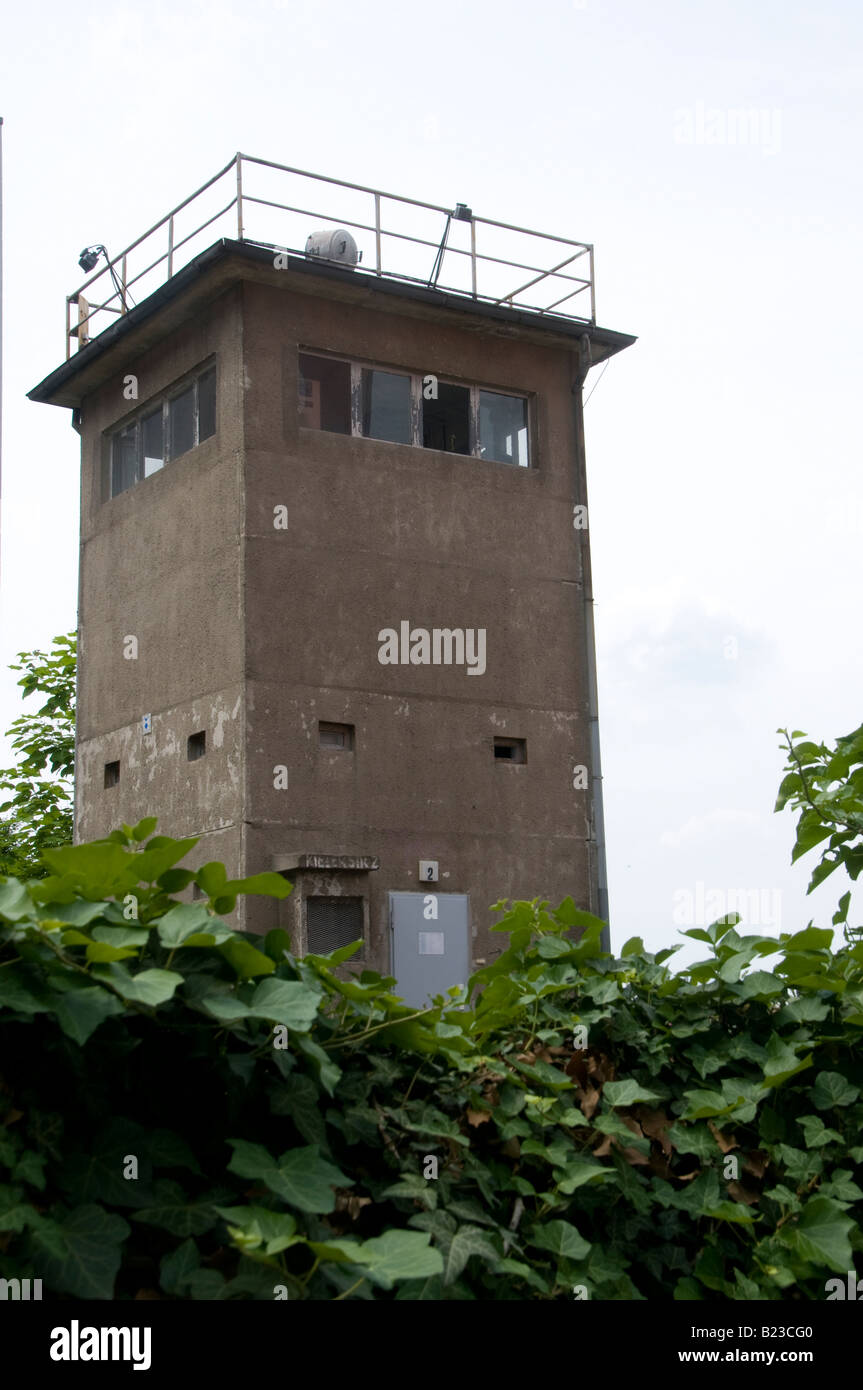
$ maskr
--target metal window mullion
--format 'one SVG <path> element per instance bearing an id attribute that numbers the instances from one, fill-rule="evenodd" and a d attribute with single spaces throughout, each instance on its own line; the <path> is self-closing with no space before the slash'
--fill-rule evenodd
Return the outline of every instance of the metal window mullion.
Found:
<path id="1" fill-rule="evenodd" d="M 351 377 L 351 416 L 352 436 L 362 438 L 362 368 L 359 363 L 352 361 L 350 365 Z"/>
<path id="2" fill-rule="evenodd" d="M 411 421 L 412 443 L 413 447 L 422 447 L 423 436 L 422 429 L 422 419 L 423 403 L 422 390 L 423 376 L 416 374 L 411 374 Z"/>
<path id="3" fill-rule="evenodd" d="M 470 385 L 469 429 L 470 433 L 470 450 L 471 456 L 480 457 L 479 416 L 479 385 Z"/>

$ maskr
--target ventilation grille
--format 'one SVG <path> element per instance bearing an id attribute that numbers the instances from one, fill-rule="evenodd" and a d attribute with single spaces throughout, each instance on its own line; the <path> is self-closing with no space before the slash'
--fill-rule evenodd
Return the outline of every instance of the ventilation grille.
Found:
<path id="1" fill-rule="evenodd" d="M 307 949 L 310 954 L 327 954 L 364 937 L 363 899 L 359 897 L 309 897 L 306 901 Z"/>

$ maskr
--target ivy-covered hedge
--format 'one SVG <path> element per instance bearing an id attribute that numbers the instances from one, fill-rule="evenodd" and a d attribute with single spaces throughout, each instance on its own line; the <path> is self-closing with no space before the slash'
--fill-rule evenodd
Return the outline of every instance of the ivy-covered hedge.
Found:
<path id="1" fill-rule="evenodd" d="M 863 944 L 830 951 L 831 932 L 811 927 L 780 939 L 738 934 L 736 917 L 686 933 L 705 944 L 705 960 L 674 973 L 668 949 L 653 957 L 634 939 L 615 957 L 599 951 L 600 923 L 566 900 L 554 911 L 540 901 L 498 905 L 509 948 L 468 985 L 421 1013 L 396 1001 L 393 981 L 369 972 L 342 980 L 350 950 L 296 960 L 281 930 L 259 939 L 233 931 L 221 920 L 242 892 L 288 893 L 277 874 L 229 883 L 220 864 L 178 868 L 195 843 L 155 836 L 152 819 L 98 842 L 47 852 L 48 878 L 0 884 L 0 1278 L 42 1278 L 44 1297 L 215 1299 L 824 1299 L 826 1281 L 853 1268 L 862 1248 Z M 191 905 L 174 897 L 194 880 L 206 896 Z"/>

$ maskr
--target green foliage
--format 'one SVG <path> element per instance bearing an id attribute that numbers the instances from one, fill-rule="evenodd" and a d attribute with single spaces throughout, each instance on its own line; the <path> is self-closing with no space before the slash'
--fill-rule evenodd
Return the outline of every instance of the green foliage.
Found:
<path id="1" fill-rule="evenodd" d="M 289 893 L 278 874 L 229 883 L 222 865 L 178 868 L 196 843 L 157 836 L 151 819 L 90 844 L 47 851 L 45 879 L 0 884 L 0 1277 L 42 1277 L 47 1294 L 84 1298 L 252 1299 L 569 1300 L 581 1284 L 593 1299 L 823 1299 L 827 1279 L 851 1269 L 862 1247 L 863 943 L 832 951 L 829 934 L 811 927 L 777 939 L 739 933 L 736 915 L 685 934 L 705 944 L 705 959 L 677 972 L 634 937 L 617 957 L 600 951 L 601 924 L 567 899 L 553 910 L 542 901 L 497 904 L 507 949 L 468 983 L 421 1011 L 400 1003 L 391 978 L 349 971 L 354 948 L 298 960 L 282 930 L 261 938 L 233 931 L 217 915 L 225 898 L 245 892 Z M 189 905 L 174 895 L 194 881 L 206 897 Z"/>
<path id="2" fill-rule="evenodd" d="M 74 771 L 76 636 L 74 632 L 54 638 L 51 652 L 23 652 L 9 669 L 25 672 L 19 681 L 25 699 L 33 694 L 43 697 L 38 709 L 15 720 L 7 732 L 17 757 L 16 766 L 0 771 L 0 826 L 0 873 L 26 878 L 45 874 L 40 861 L 43 852 L 72 840 L 72 779 Z"/>
<path id="3" fill-rule="evenodd" d="M 796 841 L 792 854 L 792 863 L 820 844 L 822 850 L 821 857 L 812 872 L 807 892 L 811 892 L 840 866 L 844 867 L 852 881 L 856 881 L 863 865 L 863 729 L 862 725 L 851 734 L 837 739 L 835 748 L 812 742 L 800 731 L 780 730 L 788 756 L 785 775 L 779 789 L 776 811 L 788 806 L 799 812 Z M 843 893 L 833 919 L 834 925 L 846 925 L 846 934 L 855 939 L 863 935 L 863 928 L 847 929 L 851 893 Z"/>

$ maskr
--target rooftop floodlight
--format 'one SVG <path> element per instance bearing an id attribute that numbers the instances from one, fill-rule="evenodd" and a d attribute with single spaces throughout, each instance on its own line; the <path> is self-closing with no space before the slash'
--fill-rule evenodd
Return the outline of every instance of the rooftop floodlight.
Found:
<path id="1" fill-rule="evenodd" d="M 132 298 L 127 289 L 120 283 L 105 246 L 100 243 L 84 248 L 79 256 L 78 263 L 81 269 L 86 273 L 90 273 L 98 262 L 100 256 L 104 255 L 115 290 L 121 306 L 121 312 L 125 314 L 128 310 L 128 300 Z"/>
<path id="2" fill-rule="evenodd" d="M 100 254 L 104 253 L 107 260 L 107 252 L 104 246 L 99 245 L 84 248 L 79 257 L 78 264 L 87 274 L 94 268 L 98 261 Z"/>
<path id="3" fill-rule="evenodd" d="M 470 222 L 473 218 L 472 209 L 463 203 L 457 203 L 452 215 L 455 220 L 460 220 Z"/>

